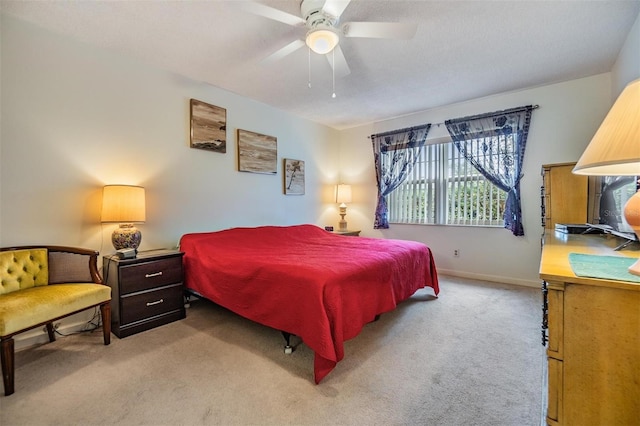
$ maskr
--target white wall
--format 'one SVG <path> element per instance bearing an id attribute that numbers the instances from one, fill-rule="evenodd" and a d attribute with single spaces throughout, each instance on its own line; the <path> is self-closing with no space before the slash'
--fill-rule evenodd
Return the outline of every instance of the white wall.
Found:
<path id="1" fill-rule="evenodd" d="M 363 235 L 416 240 L 426 243 L 434 252 L 437 267 L 441 273 L 519 284 L 537 286 L 540 254 L 541 219 L 540 206 L 541 168 L 542 164 L 577 161 L 610 106 L 611 81 L 610 73 L 590 77 L 547 86 L 502 94 L 426 111 L 391 120 L 374 123 L 342 132 L 341 155 L 341 168 L 345 182 L 354 184 L 354 203 L 350 204 L 348 214 L 350 227 L 363 228 Z M 368 136 L 375 133 L 426 123 L 442 123 L 447 119 L 535 104 L 541 107 L 533 111 L 524 164 L 524 176 L 521 182 L 524 237 L 515 237 L 507 229 L 432 225 L 403 225 L 391 224 L 389 230 L 372 230 L 376 198 L 375 175 L 371 142 Z M 453 257 L 454 249 L 460 249 L 460 258 Z"/>
<path id="2" fill-rule="evenodd" d="M 106 184 L 123 183 L 145 186 L 147 198 L 147 222 L 139 226 L 143 236 L 141 250 L 175 245 L 183 233 L 252 225 L 337 222 L 337 209 L 323 205 L 325 194 L 337 180 L 337 131 L 285 113 L 279 110 L 196 81 L 191 81 L 107 51 L 97 49 L 2 15 L 2 113 L 0 246 L 46 243 L 87 247 L 106 253 L 113 252 L 109 237 L 116 225 L 100 225 L 101 187 Z M 189 98 L 193 98 L 227 108 L 227 153 L 223 154 L 189 148 Z M 278 137 L 278 174 L 272 175 L 237 172 L 236 127 Z M 282 158 L 304 159 L 306 168 L 306 194 L 302 196 L 283 196 Z"/>
<path id="3" fill-rule="evenodd" d="M 612 104 L 628 83 L 640 77 L 640 14 L 639 14 L 627 37 L 625 42 L 612 69 Z"/>

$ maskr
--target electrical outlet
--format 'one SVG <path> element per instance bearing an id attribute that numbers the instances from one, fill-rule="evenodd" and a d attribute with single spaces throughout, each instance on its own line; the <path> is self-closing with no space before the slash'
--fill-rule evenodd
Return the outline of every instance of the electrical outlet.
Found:
<path id="1" fill-rule="evenodd" d="M 460 252 L 459 249 L 454 249 L 454 257 L 458 257 L 460 256 Z"/>

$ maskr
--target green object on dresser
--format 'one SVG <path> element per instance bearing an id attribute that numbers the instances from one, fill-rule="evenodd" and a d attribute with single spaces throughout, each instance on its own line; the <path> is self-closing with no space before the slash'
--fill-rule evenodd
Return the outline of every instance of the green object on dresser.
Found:
<path id="1" fill-rule="evenodd" d="M 569 262 L 575 275 L 581 277 L 587 277 L 640 283 L 640 277 L 629 273 L 628 268 L 638 259 L 619 256 L 605 256 L 575 253 L 569 253 Z"/>

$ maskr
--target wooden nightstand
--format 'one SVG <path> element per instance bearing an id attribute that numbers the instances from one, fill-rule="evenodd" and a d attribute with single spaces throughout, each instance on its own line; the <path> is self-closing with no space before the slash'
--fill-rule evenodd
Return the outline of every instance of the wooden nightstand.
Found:
<path id="1" fill-rule="evenodd" d="M 331 232 L 338 235 L 353 236 L 359 236 L 359 235 L 361 231 L 359 230 L 347 230 L 345 231 L 335 230 Z"/>
<path id="2" fill-rule="evenodd" d="M 111 310 L 112 314 L 112 331 L 117 337 L 121 338 L 184 318 L 186 315 L 183 298 L 183 269 L 182 258 L 184 253 L 174 250 L 152 250 L 138 253 L 136 259 L 120 259 L 114 255 L 103 256 L 103 276 L 105 283 L 112 288 Z"/>

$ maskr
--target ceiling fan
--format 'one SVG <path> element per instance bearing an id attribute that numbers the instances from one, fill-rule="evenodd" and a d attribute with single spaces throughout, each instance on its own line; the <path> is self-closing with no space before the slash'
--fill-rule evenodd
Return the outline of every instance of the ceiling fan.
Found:
<path id="1" fill-rule="evenodd" d="M 336 76 L 343 77 L 351 73 L 339 43 L 341 37 L 352 37 L 398 39 L 410 39 L 415 35 L 417 28 L 417 23 L 369 22 L 348 22 L 340 24 L 338 19 L 352 0 L 302 0 L 300 5 L 301 17 L 296 16 L 257 2 L 241 2 L 243 9 L 250 13 L 258 15 L 296 27 L 307 27 L 307 32 L 305 38 L 295 40 L 266 57 L 262 62 L 270 63 L 280 59 L 306 45 L 314 52 L 320 54 L 325 54 Z"/>

